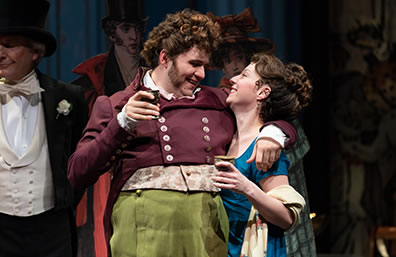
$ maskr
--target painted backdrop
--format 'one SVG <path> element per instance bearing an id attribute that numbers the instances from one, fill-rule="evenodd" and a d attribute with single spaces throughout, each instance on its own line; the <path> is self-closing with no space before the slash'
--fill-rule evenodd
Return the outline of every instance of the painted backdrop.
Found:
<path id="1" fill-rule="evenodd" d="M 56 78 L 69 82 L 78 77 L 70 71 L 77 65 L 91 56 L 107 51 L 108 42 L 99 23 L 106 13 L 106 0 L 50 0 L 51 6 L 48 19 L 47 26 L 57 39 L 58 47 L 54 55 L 44 60 L 40 65 L 40 69 Z M 270 38 L 276 43 L 276 54 L 284 60 L 301 63 L 300 26 L 300 17 L 299 13 L 300 1 L 276 0 L 256 0 L 252 1 L 240 0 L 199 0 L 193 1 L 177 0 L 171 1 L 145 0 L 145 14 L 150 17 L 147 24 L 147 31 L 149 31 L 161 21 L 163 20 L 166 14 L 187 8 L 195 9 L 204 13 L 210 11 L 220 16 L 228 14 L 239 13 L 248 6 L 252 7 L 255 15 L 263 31 L 252 34 L 257 36 Z M 209 85 L 216 85 L 222 76 L 216 72 L 209 72 L 205 81 Z"/>
<path id="2" fill-rule="evenodd" d="M 369 256 L 369 233 L 374 226 L 387 225 L 396 225 L 396 135 L 394 131 L 396 124 L 396 61 L 395 57 L 396 35 L 396 2 L 391 0 L 374 1 L 370 0 L 330 0 L 330 27 L 331 37 L 329 54 L 330 58 L 331 92 L 330 96 L 331 108 L 331 132 L 332 138 L 329 152 L 331 157 L 330 165 L 332 177 L 331 184 L 331 248 L 333 252 L 344 253 L 352 253 L 358 256 Z M 388 246 L 388 251 L 393 251 L 389 256 L 396 256 L 396 251 Z"/>

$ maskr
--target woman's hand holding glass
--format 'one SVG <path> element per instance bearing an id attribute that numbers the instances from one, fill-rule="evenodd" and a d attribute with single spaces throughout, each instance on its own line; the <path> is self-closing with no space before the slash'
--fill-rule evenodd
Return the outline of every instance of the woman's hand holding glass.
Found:
<path id="1" fill-rule="evenodd" d="M 228 171 L 217 171 L 216 176 L 212 177 L 213 185 L 219 188 L 232 190 L 233 192 L 246 195 L 251 188 L 255 185 L 237 169 L 231 162 L 222 161 L 215 164 L 218 166 L 228 168 Z"/>

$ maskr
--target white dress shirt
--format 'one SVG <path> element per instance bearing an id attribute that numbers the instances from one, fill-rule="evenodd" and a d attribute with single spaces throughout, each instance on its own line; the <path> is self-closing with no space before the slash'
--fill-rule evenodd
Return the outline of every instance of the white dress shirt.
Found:
<path id="1" fill-rule="evenodd" d="M 20 157 L 24 154 L 31 145 L 38 114 L 38 106 L 41 100 L 40 93 L 36 93 L 28 96 L 20 95 L 6 95 L 6 103 L 2 105 L 3 125 L 7 135 L 9 145 L 14 152 Z M 33 71 L 21 80 L 25 83 L 31 83 L 35 87 L 40 88 L 36 73 Z"/>

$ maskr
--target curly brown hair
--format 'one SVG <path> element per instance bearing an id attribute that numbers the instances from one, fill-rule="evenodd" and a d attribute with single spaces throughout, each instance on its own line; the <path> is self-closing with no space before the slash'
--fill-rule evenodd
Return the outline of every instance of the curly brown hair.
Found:
<path id="1" fill-rule="evenodd" d="M 299 113 L 304 107 L 308 106 L 311 101 L 312 93 L 312 85 L 307 73 L 306 72 L 303 67 L 295 63 L 283 64 L 278 58 L 273 55 L 262 53 L 258 53 L 253 56 L 251 60 L 255 65 L 256 63 L 255 69 L 261 78 L 255 83 L 259 87 L 265 84 L 269 85 L 271 88 L 271 94 L 262 103 L 260 114 L 260 118 L 264 121 L 279 120 L 292 121 L 296 119 Z"/>
<path id="2" fill-rule="evenodd" d="M 218 39 L 220 35 L 220 30 L 219 25 L 214 23 L 209 17 L 196 11 L 185 9 L 183 11 L 167 15 L 166 19 L 157 26 L 149 33 L 149 37 L 144 44 L 144 48 L 141 53 L 146 62 L 149 67 L 154 68 L 159 65 L 159 58 L 161 50 L 165 50 L 168 58 L 173 59 L 180 54 L 183 53 L 196 46 L 201 50 L 203 50 L 210 54 L 211 52 L 215 50 L 218 44 Z"/>

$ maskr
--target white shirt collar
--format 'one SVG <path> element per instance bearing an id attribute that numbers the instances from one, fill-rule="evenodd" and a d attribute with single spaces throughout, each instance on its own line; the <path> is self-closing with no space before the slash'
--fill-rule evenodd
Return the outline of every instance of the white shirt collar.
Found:
<path id="1" fill-rule="evenodd" d="M 201 90 L 200 86 L 199 88 L 198 86 L 194 91 L 192 96 L 183 96 L 178 98 L 174 95 L 176 94 L 170 93 L 168 92 L 163 89 L 155 84 L 151 77 L 151 74 L 152 70 L 148 70 L 143 78 L 143 83 L 146 88 L 153 90 L 159 90 L 161 95 L 162 96 L 166 99 L 168 100 L 172 100 L 185 98 L 190 99 L 195 99 L 195 94 Z"/>

